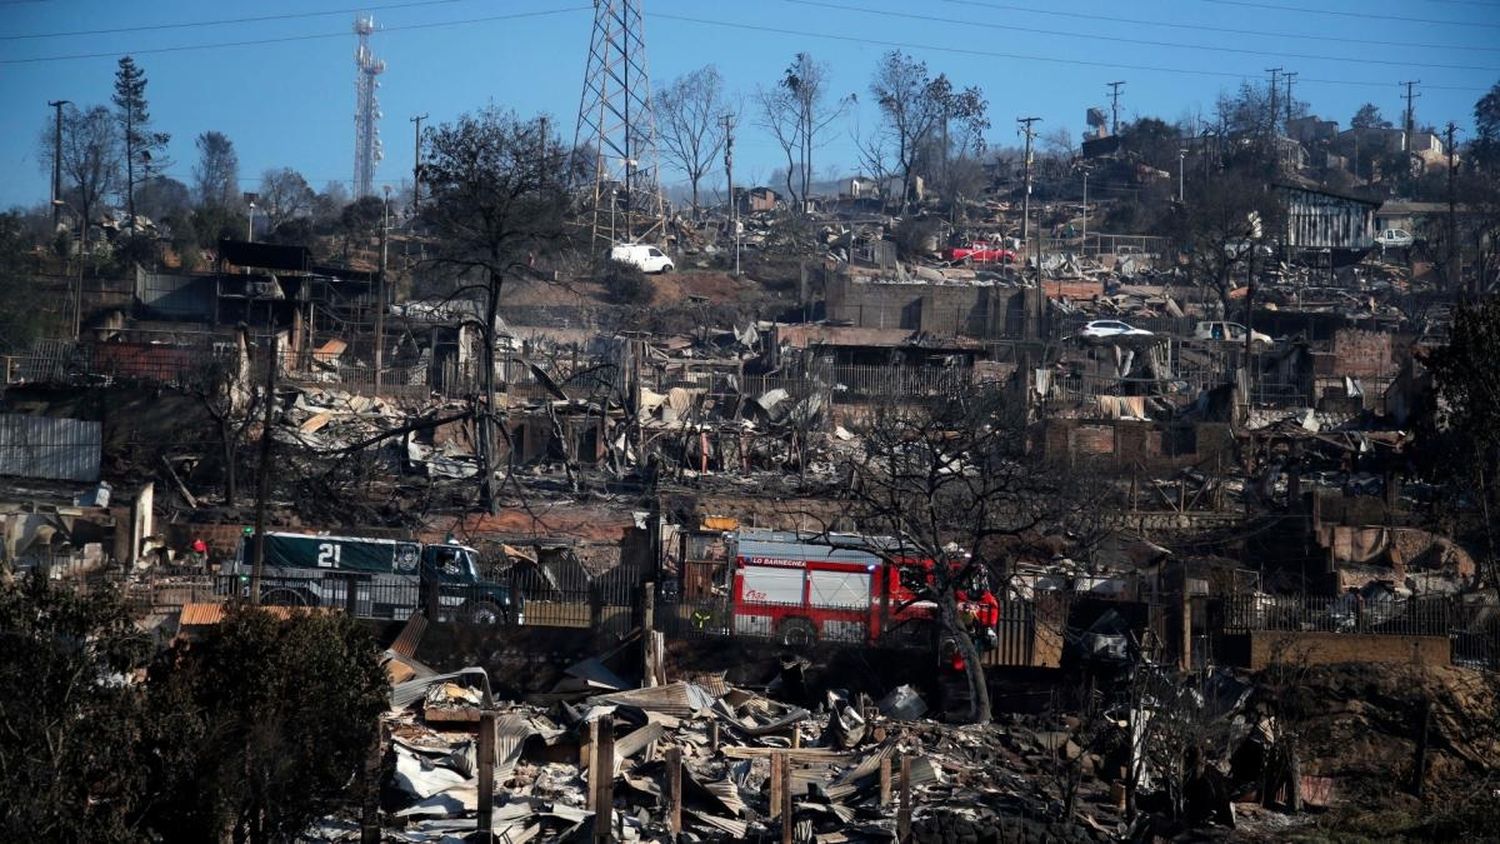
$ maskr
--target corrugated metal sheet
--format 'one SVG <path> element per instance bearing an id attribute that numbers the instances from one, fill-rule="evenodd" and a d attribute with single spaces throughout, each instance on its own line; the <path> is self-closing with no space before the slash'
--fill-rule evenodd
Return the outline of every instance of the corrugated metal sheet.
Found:
<path id="1" fill-rule="evenodd" d="M 139 282 L 138 294 L 143 307 L 159 315 L 167 317 L 210 317 L 214 314 L 216 291 L 215 278 L 204 276 L 189 276 L 142 273 Z"/>
<path id="2" fill-rule="evenodd" d="M 55 480 L 94 482 L 99 479 L 102 442 L 102 427 L 100 423 L 74 419 L 14 414 L 0 414 L 0 475 Z"/>
<path id="3" fill-rule="evenodd" d="M 1295 249 L 1346 249 L 1353 250 L 1370 248 L 1374 235 L 1374 212 L 1378 203 L 1316 191 L 1293 188 L 1282 188 L 1287 207 L 1286 246 Z"/>
<path id="4" fill-rule="evenodd" d="M 197 602 L 184 604 L 180 612 L 179 627 L 190 627 L 215 625 L 223 622 L 227 609 L 227 604 L 220 602 Z M 326 608 L 313 608 L 266 605 L 259 609 L 281 620 L 289 619 L 293 613 L 327 613 L 333 611 Z"/>
<path id="5" fill-rule="evenodd" d="M 664 686 L 624 691 L 590 698 L 588 702 L 593 705 L 608 704 L 637 707 L 643 710 L 659 712 L 686 718 L 713 707 L 714 699 L 695 684 L 675 682 Z"/>

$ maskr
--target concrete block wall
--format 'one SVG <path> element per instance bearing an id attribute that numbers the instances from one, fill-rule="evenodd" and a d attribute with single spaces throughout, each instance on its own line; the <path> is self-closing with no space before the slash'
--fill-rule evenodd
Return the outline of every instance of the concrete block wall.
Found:
<path id="1" fill-rule="evenodd" d="M 828 282 L 826 312 L 830 320 L 847 321 L 858 327 L 901 328 L 942 336 L 1001 337 L 1023 335 L 1027 329 L 1035 309 L 1035 297 L 1024 289 L 962 284 L 935 284 L 919 281 L 896 283 L 859 282 L 844 276 L 836 276 Z"/>

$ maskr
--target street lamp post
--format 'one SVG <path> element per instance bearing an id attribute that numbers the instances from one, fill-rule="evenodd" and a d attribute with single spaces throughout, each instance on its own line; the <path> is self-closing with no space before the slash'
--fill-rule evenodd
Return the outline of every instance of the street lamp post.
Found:
<path id="1" fill-rule="evenodd" d="M 1179 204 L 1183 203 L 1185 195 L 1185 178 L 1184 174 L 1186 149 L 1179 149 Z"/>
<path id="2" fill-rule="evenodd" d="M 241 195 L 248 206 L 247 242 L 253 242 L 254 224 L 254 219 L 256 208 L 256 203 L 259 197 L 258 193 L 252 192 L 245 192 Z"/>

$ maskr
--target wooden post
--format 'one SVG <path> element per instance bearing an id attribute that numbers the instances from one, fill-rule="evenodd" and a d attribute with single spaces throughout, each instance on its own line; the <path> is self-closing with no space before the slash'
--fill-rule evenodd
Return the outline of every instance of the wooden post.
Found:
<path id="1" fill-rule="evenodd" d="M 643 587 L 642 606 L 643 610 L 642 619 L 642 629 L 647 632 L 655 630 L 655 582 L 646 582 Z"/>
<path id="2" fill-rule="evenodd" d="M 911 797 L 911 758 L 903 755 L 900 762 L 899 791 L 899 804 L 897 820 L 897 835 L 899 843 L 911 841 L 912 812 Z"/>
<path id="3" fill-rule="evenodd" d="M 883 807 L 890 805 L 892 793 L 892 766 L 890 758 L 887 756 L 881 759 L 879 771 L 879 805 Z"/>
<path id="4" fill-rule="evenodd" d="M 674 746 L 666 750 L 666 762 L 668 793 L 668 819 L 669 831 L 674 838 L 682 833 L 682 753 L 681 748 Z"/>
<path id="5" fill-rule="evenodd" d="M 782 831 L 781 844 L 792 844 L 795 830 L 795 813 L 793 807 L 792 767 L 790 758 L 784 756 L 780 773 L 782 778 L 781 791 L 782 805 L 781 809 Z"/>
<path id="6" fill-rule="evenodd" d="M 647 688 L 665 685 L 665 676 L 664 653 L 665 649 L 664 632 L 649 629 L 643 632 L 642 641 L 643 667 L 643 678 L 642 685 Z"/>
<path id="7" fill-rule="evenodd" d="M 590 789 L 594 794 L 594 841 L 600 844 L 612 842 L 614 759 L 613 716 L 606 714 L 597 718 L 597 732 L 594 743 L 594 751 L 589 774 Z"/>
<path id="8" fill-rule="evenodd" d="M 791 729 L 790 743 L 792 749 L 801 749 L 801 736 L 800 731 L 795 724 Z"/>
<path id="9" fill-rule="evenodd" d="M 483 842 L 492 842 L 495 762 L 496 750 L 496 713 L 492 711 L 482 711 L 480 715 L 476 765 L 478 777 L 478 800 L 477 819 L 478 839 Z"/>
<path id="10" fill-rule="evenodd" d="M 344 578 L 346 591 L 345 602 L 345 612 L 351 618 L 358 618 L 357 583 L 357 577 L 351 574 Z"/>
<path id="11" fill-rule="evenodd" d="M 717 754 L 720 748 L 720 727 L 716 718 L 711 718 L 709 724 L 709 735 L 711 752 Z"/>
<path id="12" fill-rule="evenodd" d="M 785 767 L 785 760 L 783 751 L 773 751 L 770 758 L 770 774 L 768 779 L 769 791 L 769 818 L 773 820 L 778 817 L 782 807 L 782 791 L 784 784 L 781 770 Z"/>

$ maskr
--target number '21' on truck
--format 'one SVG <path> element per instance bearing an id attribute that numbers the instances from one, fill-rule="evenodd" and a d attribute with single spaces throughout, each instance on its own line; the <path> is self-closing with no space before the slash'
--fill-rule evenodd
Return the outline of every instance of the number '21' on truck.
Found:
<path id="1" fill-rule="evenodd" d="M 352 587 L 356 617 L 402 620 L 435 598 L 440 615 L 476 624 L 520 624 L 524 622 L 524 597 L 511 585 L 486 581 L 479 576 L 478 555 L 473 548 L 455 544 L 426 544 L 396 540 L 267 532 L 264 539 L 264 563 L 261 587 L 261 603 L 278 605 L 348 607 Z M 255 539 L 246 534 L 231 568 L 247 596 L 252 571 Z"/>

